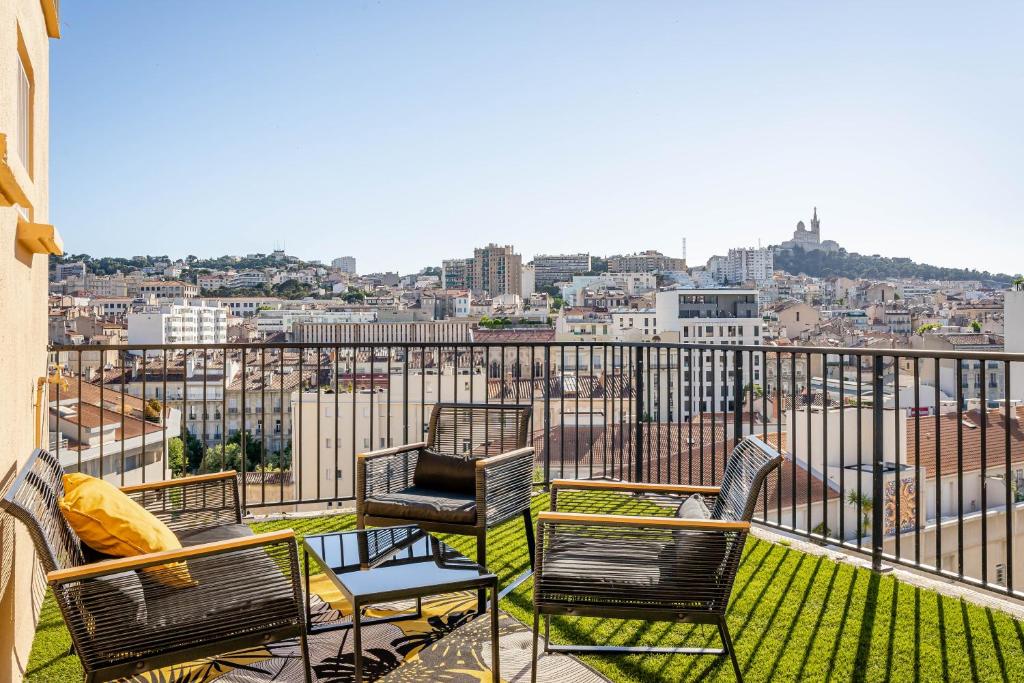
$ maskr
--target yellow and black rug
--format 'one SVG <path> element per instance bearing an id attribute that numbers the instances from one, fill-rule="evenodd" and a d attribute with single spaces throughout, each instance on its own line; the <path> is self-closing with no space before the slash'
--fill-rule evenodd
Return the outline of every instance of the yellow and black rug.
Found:
<path id="1" fill-rule="evenodd" d="M 465 592 L 424 599 L 420 618 L 364 626 L 363 631 L 363 681 L 435 681 L 449 683 L 474 683 L 491 680 L 489 619 L 476 619 L 476 593 Z M 134 683 L 259 683 L 304 680 L 299 644 L 294 639 L 146 673 L 128 680 Z M 309 638 L 311 666 L 316 680 L 334 683 L 355 681 L 351 629 L 318 632 Z M 499 640 L 503 681 L 528 680 L 530 630 L 508 615 L 500 614 Z M 322 625 L 350 619 L 351 611 L 348 604 L 326 576 L 317 574 L 310 579 L 313 624 Z M 541 681 L 598 681 L 603 679 L 571 657 L 543 657 Z M 415 607 L 410 603 L 396 603 L 367 609 L 363 614 L 368 618 L 393 616 L 410 612 Z"/>

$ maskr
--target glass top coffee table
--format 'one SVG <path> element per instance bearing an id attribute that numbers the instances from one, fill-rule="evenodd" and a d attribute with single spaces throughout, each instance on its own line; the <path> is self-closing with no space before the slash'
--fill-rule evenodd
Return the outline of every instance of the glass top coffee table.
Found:
<path id="1" fill-rule="evenodd" d="M 415 525 L 340 532 L 309 536 L 303 538 L 307 609 L 307 630 L 311 633 L 348 628 L 352 628 L 355 676 L 356 683 L 362 683 L 361 628 L 368 624 L 420 618 L 422 597 L 466 590 L 491 591 L 492 672 L 494 681 L 499 681 L 498 640 L 498 582 L 496 576 Z M 319 565 L 348 602 L 352 610 L 352 623 L 315 625 L 311 622 L 309 581 L 311 561 Z M 416 601 L 415 612 L 398 616 L 363 619 L 360 610 L 369 605 L 412 599 Z"/>

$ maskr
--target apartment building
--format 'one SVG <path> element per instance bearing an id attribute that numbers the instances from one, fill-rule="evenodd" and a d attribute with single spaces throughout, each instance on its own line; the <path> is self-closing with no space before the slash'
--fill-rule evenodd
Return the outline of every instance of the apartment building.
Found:
<path id="1" fill-rule="evenodd" d="M 728 346 L 752 346 L 761 344 L 764 334 L 756 289 L 678 289 L 659 292 L 656 297 L 657 332 L 662 341 L 719 345 L 726 351 Z M 734 383 L 735 366 L 731 354 L 706 352 L 688 355 L 682 360 L 683 385 L 675 389 L 675 395 L 669 395 L 670 381 L 663 381 L 652 410 L 667 416 L 674 405 L 680 405 L 683 415 L 712 410 L 726 412 L 737 410 L 730 390 Z M 741 357 L 744 383 L 760 384 L 764 381 L 760 355 L 744 353 Z M 703 387 L 703 396 L 694 391 L 693 387 Z"/>
<path id="2" fill-rule="evenodd" d="M 440 321 L 386 322 L 296 322 L 292 327 L 292 341 L 302 343 L 463 343 L 471 341 L 471 332 L 474 322 L 465 320 L 446 320 Z"/>
<path id="3" fill-rule="evenodd" d="M 507 294 L 522 294 L 522 257 L 514 252 L 512 245 L 499 246 L 493 243 L 486 246 L 474 249 L 473 257 L 465 259 L 445 259 L 442 264 L 442 286 L 447 289 L 469 289 L 475 294 L 486 294 L 492 296 Z"/>
<path id="4" fill-rule="evenodd" d="M 608 258 L 608 272 L 649 272 L 686 271 L 686 259 L 666 256 L 660 252 L 653 250 L 649 250 L 629 255 L 618 255 Z"/>
<path id="5" fill-rule="evenodd" d="M 740 284 L 751 281 L 759 287 L 772 280 L 774 272 L 774 260 L 773 251 L 769 248 L 730 248 L 724 260 L 723 269 L 723 282 L 729 284 Z"/>
<path id="6" fill-rule="evenodd" d="M 61 237 L 49 222 L 49 94 L 49 38 L 60 38 L 58 4 L 55 0 L 6 0 L 0 3 L 0 78 L 4 95 L 0 109 L 0 296 L 0 350 L 0 375 L 9 389 L 0 393 L 0 487 L 22 466 L 34 447 L 45 445 L 45 427 L 38 422 L 36 407 L 45 405 L 47 385 L 39 380 L 47 376 L 48 296 L 48 255 L 61 255 Z M 6 625 L 0 629 L 0 681 L 16 681 L 24 678 L 41 598 L 32 543 L 22 525 L 4 522 L 0 547 L 0 620 Z"/>
<path id="7" fill-rule="evenodd" d="M 551 286 L 558 282 L 567 282 L 575 275 L 581 275 L 590 271 L 592 262 L 590 254 L 584 253 L 576 254 L 542 255 L 535 255 L 533 261 L 535 287 L 544 287 Z"/>
<path id="8" fill-rule="evenodd" d="M 332 267 L 344 273 L 355 275 L 357 271 L 356 268 L 356 261 L 355 257 L 349 256 L 342 256 L 344 257 L 335 258 L 332 262 Z"/>
<path id="9" fill-rule="evenodd" d="M 87 271 L 85 263 L 81 261 L 74 262 L 56 263 L 54 270 L 54 277 L 56 281 L 68 280 L 74 278 L 85 278 Z"/>
<path id="10" fill-rule="evenodd" d="M 425 436 L 434 403 L 457 400 L 466 403 L 472 395 L 481 399 L 487 394 L 486 377 L 480 373 L 470 374 L 467 369 L 456 375 L 450 368 L 440 374 L 409 373 L 408 377 L 396 373 L 376 375 L 373 389 L 365 382 L 341 384 L 342 390 L 337 393 L 309 391 L 295 392 L 292 407 L 292 459 L 299 495 L 304 499 L 347 497 L 354 496 L 354 457 L 358 453 L 415 441 Z"/>
<path id="11" fill-rule="evenodd" d="M 199 287 L 194 284 L 181 281 L 144 281 L 141 285 L 140 289 L 142 296 L 153 295 L 159 300 L 169 300 L 195 297 L 199 295 Z"/>
<path id="12" fill-rule="evenodd" d="M 148 344 L 207 344 L 227 342 L 227 329 L 228 311 L 221 306 L 206 305 L 204 300 L 195 299 L 171 304 L 165 304 L 138 312 L 129 313 L 126 317 L 129 343 L 133 345 Z"/>

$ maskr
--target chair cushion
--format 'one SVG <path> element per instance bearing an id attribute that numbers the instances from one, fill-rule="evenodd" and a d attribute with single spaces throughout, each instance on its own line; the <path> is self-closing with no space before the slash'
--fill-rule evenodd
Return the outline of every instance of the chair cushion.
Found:
<path id="1" fill-rule="evenodd" d="M 268 622 L 279 621 L 295 613 L 296 608 L 290 580 L 270 555 L 250 550 L 241 555 L 211 556 L 188 560 L 189 570 L 197 581 L 193 587 L 173 591 L 150 582 L 146 585 L 147 616 L 146 627 L 150 632 L 168 630 L 189 624 L 195 625 L 209 619 L 223 620 L 225 614 L 233 614 L 240 620 L 250 621 L 262 612 L 266 614 Z M 179 538 L 184 547 L 251 536 L 255 533 L 249 526 L 242 524 L 229 524 L 181 532 Z"/>
<path id="2" fill-rule="evenodd" d="M 171 530 L 161 521 L 109 482 L 80 473 L 63 474 L 64 496 L 59 503 L 62 514 L 81 541 L 97 552 L 118 557 L 128 557 L 162 551 L 181 549 L 182 546 Z M 186 586 L 193 582 L 184 563 L 173 563 L 147 569 L 160 581 L 172 586 Z"/>
<path id="3" fill-rule="evenodd" d="M 724 558 L 726 547 L 726 540 L 719 534 L 710 534 L 705 532 L 677 530 L 673 532 L 677 562 L 676 573 L 698 573 L 718 568 Z M 687 498 L 678 508 L 676 514 L 677 518 L 700 520 L 712 520 L 712 514 L 706 505 L 702 496 L 695 494 Z"/>
<path id="4" fill-rule="evenodd" d="M 367 499 L 364 504 L 365 514 L 372 516 L 405 519 L 412 521 L 422 521 L 455 524 L 471 525 L 476 523 L 476 504 L 475 495 L 413 486 L 394 493 L 380 494 Z"/>
<path id="5" fill-rule="evenodd" d="M 476 487 L 476 472 L 475 461 L 471 459 L 437 453 L 427 449 L 422 449 L 418 455 L 413 482 L 415 486 L 427 489 L 473 495 Z"/>
<path id="6" fill-rule="evenodd" d="M 623 588 L 658 585 L 660 578 L 659 559 L 666 545 L 655 541 L 629 541 L 610 546 L 607 539 L 584 540 L 577 538 L 561 541 L 555 538 L 547 550 L 543 559 L 542 578 L 550 590 L 562 582 L 573 587 L 573 593 L 587 592 L 589 585 L 596 593 L 607 593 L 610 586 L 618 586 Z"/>

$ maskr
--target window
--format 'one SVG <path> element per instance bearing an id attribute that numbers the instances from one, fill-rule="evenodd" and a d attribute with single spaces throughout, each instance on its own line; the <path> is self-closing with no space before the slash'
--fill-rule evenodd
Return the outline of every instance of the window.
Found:
<path id="1" fill-rule="evenodd" d="M 18 88 L 17 99 L 17 138 L 18 156 L 24 168 L 32 176 L 31 156 L 32 138 L 32 109 L 33 89 L 31 69 L 27 62 L 27 55 L 19 32 Z"/>

